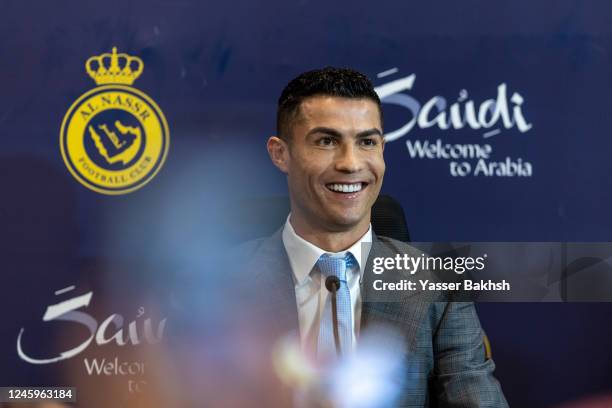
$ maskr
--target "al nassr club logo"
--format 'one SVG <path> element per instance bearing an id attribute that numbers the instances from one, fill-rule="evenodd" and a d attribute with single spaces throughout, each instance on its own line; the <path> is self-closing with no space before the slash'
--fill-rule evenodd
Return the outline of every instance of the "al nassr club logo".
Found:
<path id="1" fill-rule="evenodd" d="M 161 110 L 154 101 L 141 91 L 131 86 L 142 73 L 144 64 L 140 58 L 121 53 L 114 47 L 111 52 L 89 58 L 85 65 L 86 71 L 98 86 L 79 97 L 71 106 L 65 116 L 60 130 L 60 146 L 63 159 L 71 174 L 84 186 L 99 193 L 114 195 L 129 193 L 143 186 L 155 176 L 164 163 L 169 148 L 169 131 L 167 122 Z"/>

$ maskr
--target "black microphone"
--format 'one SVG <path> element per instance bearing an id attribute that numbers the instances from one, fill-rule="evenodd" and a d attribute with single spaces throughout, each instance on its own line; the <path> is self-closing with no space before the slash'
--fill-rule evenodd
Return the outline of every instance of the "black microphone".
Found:
<path id="1" fill-rule="evenodd" d="M 335 295 L 336 291 L 340 288 L 340 281 L 338 277 L 336 276 L 330 276 L 326 278 L 325 285 L 327 289 Z"/>
<path id="2" fill-rule="evenodd" d="M 336 350 L 338 356 L 341 356 L 342 353 L 339 336 L 338 321 L 337 311 L 336 296 L 337 291 L 340 287 L 340 279 L 336 276 L 328 276 L 325 282 L 325 286 L 329 292 L 331 292 L 332 311 L 333 327 L 333 331 Z"/>

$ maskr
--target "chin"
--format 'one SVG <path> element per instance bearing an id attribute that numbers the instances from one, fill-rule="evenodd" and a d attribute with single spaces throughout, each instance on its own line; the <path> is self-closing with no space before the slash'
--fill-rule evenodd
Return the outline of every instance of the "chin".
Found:
<path id="1" fill-rule="evenodd" d="M 347 230 L 353 227 L 355 227 L 362 223 L 365 217 L 361 216 L 348 217 L 344 214 L 340 216 L 334 216 L 330 217 L 330 223 L 340 228 L 340 229 Z"/>

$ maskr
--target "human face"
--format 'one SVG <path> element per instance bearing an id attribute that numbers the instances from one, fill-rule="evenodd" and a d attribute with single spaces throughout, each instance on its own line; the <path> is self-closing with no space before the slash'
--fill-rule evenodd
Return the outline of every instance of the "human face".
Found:
<path id="1" fill-rule="evenodd" d="M 370 222 L 371 208 L 378 196 L 382 184 L 385 167 L 383 156 L 384 143 L 378 105 L 370 100 L 323 96 L 306 98 L 301 104 L 297 117 L 292 126 L 289 141 L 271 138 L 267 144 L 274 163 L 287 174 L 292 214 L 291 220 L 294 228 L 305 228 L 310 231 L 323 231 L 336 232 L 358 230 L 365 233 Z"/>

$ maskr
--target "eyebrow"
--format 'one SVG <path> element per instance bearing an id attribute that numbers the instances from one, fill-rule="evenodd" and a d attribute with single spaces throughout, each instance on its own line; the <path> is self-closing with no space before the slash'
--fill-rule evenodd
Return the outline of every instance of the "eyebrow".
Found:
<path id="1" fill-rule="evenodd" d="M 306 134 L 309 135 L 317 133 L 321 133 L 340 138 L 343 134 L 337 130 L 333 128 L 325 127 L 315 127 Z M 356 134 L 356 138 L 363 138 L 368 137 L 374 135 L 378 135 L 383 137 L 381 130 L 376 128 L 372 128 L 360 132 Z"/>

